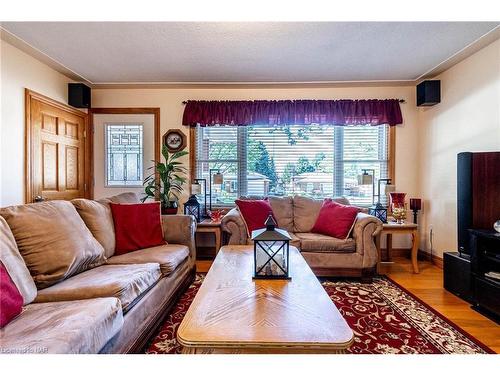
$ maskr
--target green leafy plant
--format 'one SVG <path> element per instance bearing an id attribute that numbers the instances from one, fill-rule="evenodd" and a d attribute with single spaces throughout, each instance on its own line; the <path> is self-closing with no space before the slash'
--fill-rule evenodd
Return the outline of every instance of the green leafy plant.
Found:
<path id="1" fill-rule="evenodd" d="M 144 181 L 145 191 L 146 196 L 142 200 L 143 202 L 150 197 L 154 199 L 157 195 L 163 206 L 168 208 L 173 207 L 173 202 L 177 203 L 179 196 L 182 192 L 182 187 L 186 182 L 186 169 L 178 159 L 188 154 L 188 151 L 182 151 L 174 153 L 170 153 L 165 145 L 162 148 L 162 154 L 165 159 L 165 163 L 159 162 L 149 168 L 154 170 L 152 174 L 147 177 Z"/>

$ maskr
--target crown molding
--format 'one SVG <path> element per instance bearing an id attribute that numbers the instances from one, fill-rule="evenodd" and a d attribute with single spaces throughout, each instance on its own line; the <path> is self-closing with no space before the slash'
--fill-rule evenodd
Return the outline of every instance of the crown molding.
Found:
<path id="1" fill-rule="evenodd" d="M 0 39 L 4 41 L 34 58 L 74 81 L 82 82 L 91 85 L 93 84 L 87 79 L 49 56 L 15 35 L 0 26 Z"/>
<path id="2" fill-rule="evenodd" d="M 323 88 L 346 87 L 383 87 L 406 86 L 415 86 L 415 81 L 399 81 L 338 81 L 316 82 L 139 82 L 117 83 L 94 83 L 92 86 L 93 89 L 227 89 L 276 88 L 276 89 L 283 88 L 291 89 L 292 88 Z"/>
<path id="3" fill-rule="evenodd" d="M 482 36 L 451 56 L 447 59 L 423 74 L 416 79 L 415 82 L 417 84 L 426 79 L 433 78 L 447 70 L 453 66 L 464 60 L 480 50 L 485 47 L 499 39 L 500 39 L 500 26 L 498 26 Z"/>

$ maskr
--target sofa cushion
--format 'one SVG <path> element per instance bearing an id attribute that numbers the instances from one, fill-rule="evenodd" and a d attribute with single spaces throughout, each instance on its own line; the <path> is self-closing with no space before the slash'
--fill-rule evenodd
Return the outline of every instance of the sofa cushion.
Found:
<path id="1" fill-rule="evenodd" d="M 146 263 L 148 264 L 125 265 L 104 265 L 79 274 L 48 288 L 40 290 L 34 302 L 46 302 L 65 301 L 105 297 L 115 297 L 119 299 L 124 310 L 127 310 L 129 306 L 139 297 L 157 282 L 161 276 L 159 264 L 155 263 Z"/>
<path id="2" fill-rule="evenodd" d="M 295 234 L 291 232 L 289 232 L 289 234 L 291 238 L 290 243 L 289 242 L 290 246 L 291 246 L 295 247 L 300 250 L 301 246 L 300 238 Z"/>
<path id="3" fill-rule="evenodd" d="M 356 247 L 354 239 L 350 238 L 344 240 L 320 234 L 310 233 L 294 233 L 300 240 L 300 246 L 301 252 L 322 252 L 345 253 L 352 253 L 356 252 Z"/>
<path id="4" fill-rule="evenodd" d="M 319 212 L 323 203 L 322 199 L 320 200 L 297 195 L 293 197 L 294 232 L 300 232 L 305 233 L 310 232 L 314 225 L 319 214 Z M 336 198 L 332 200 L 340 204 L 349 205 L 349 202 L 346 198 L 340 197 Z"/>
<path id="5" fill-rule="evenodd" d="M 273 215 L 273 210 L 268 200 L 268 199 L 257 200 L 243 199 L 236 199 L 235 202 L 246 226 L 247 232 L 248 237 L 251 237 L 253 231 L 265 227 L 265 222 L 269 215 Z"/>
<path id="6" fill-rule="evenodd" d="M 294 228 L 293 221 L 293 201 L 292 197 L 276 197 L 270 196 L 268 199 L 273 211 L 274 216 L 277 222 L 279 228 L 281 228 L 289 232 L 293 232 Z"/>
<path id="7" fill-rule="evenodd" d="M 152 202 L 150 203 L 124 204 L 110 203 L 114 223 L 116 243 L 115 248 L 115 254 L 118 255 L 146 248 L 162 245 L 166 243 L 163 237 L 163 232 L 161 218 L 160 202 Z"/>
<path id="8" fill-rule="evenodd" d="M 21 254 L 38 288 L 44 288 L 54 284 L 66 278 L 101 264 L 105 262 L 104 250 L 98 241 L 93 237 L 71 202 L 59 200 L 9 207 L 0 209 L 0 216 L 4 217 L 12 231 Z"/>
<path id="9" fill-rule="evenodd" d="M 316 221 L 311 231 L 313 233 L 323 234 L 329 236 L 341 239 L 346 239 L 349 235 L 354 225 L 359 209 L 353 206 L 339 204 L 331 199 L 327 198 L 323 203 Z"/>
<path id="10" fill-rule="evenodd" d="M 127 193 L 122 193 L 117 195 L 100 200 L 100 202 L 110 202 L 123 204 L 124 203 L 140 203 L 140 201 L 139 197 L 136 193 L 132 192 L 125 192 Z"/>
<path id="11" fill-rule="evenodd" d="M 323 200 L 318 200 L 297 195 L 293 197 L 294 232 L 310 232 L 316 220 L 322 205 Z"/>
<path id="12" fill-rule="evenodd" d="M 75 207 L 81 217 L 92 234 L 104 249 L 104 254 L 107 259 L 115 253 L 115 235 L 113 219 L 110 206 L 108 202 L 103 202 L 84 199 L 74 199 L 71 202 Z"/>
<path id="13" fill-rule="evenodd" d="M 43 303 L 36 303 L 26 306 L 21 314 L 13 321 L 1 330 L 0 351 L 4 353 L 20 354 L 67 353 L 75 354 L 84 353 L 98 353 L 110 339 L 114 337 L 120 330 L 123 324 L 123 316 L 119 300 L 115 298 L 99 298 L 78 301 Z"/>
<path id="14" fill-rule="evenodd" d="M 291 238 L 289 245 L 295 247 L 300 250 L 301 243 L 300 238 L 295 235 L 294 233 L 290 232 L 288 233 Z M 246 237 L 246 241 L 245 244 L 248 245 L 252 245 L 253 247 L 254 241 L 252 240 L 248 237 Z"/>
<path id="15" fill-rule="evenodd" d="M 30 303 L 35 299 L 37 292 L 35 284 L 18 249 L 13 235 L 7 223 L 4 218 L 0 216 L 0 262 L 2 262 L 8 272 L 10 277 L 23 297 L 23 304 L 25 305 Z"/>
<path id="16" fill-rule="evenodd" d="M 189 254 L 189 250 L 187 246 L 174 244 L 169 244 L 153 247 L 152 247 L 111 257 L 107 260 L 107 264 L 132 264 L 157 263 L 160 265 L 160 269 L 163 276 L 167 276 L 173 272 L 176 268 L 188 258 Z"/>
<path id="17" fill-rule="evenodd" d="M 2 263 L 0 261 L 0 328 L 2 328 L 10 322 L 21 313 L 23 302 L 23 297 L 10 277 L 9 274 Z"/>

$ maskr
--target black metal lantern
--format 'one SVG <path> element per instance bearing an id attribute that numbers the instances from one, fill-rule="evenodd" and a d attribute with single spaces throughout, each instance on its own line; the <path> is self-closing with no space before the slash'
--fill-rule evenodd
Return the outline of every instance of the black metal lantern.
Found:
<path id="1" fill-rule="evenodd" d="M 189 198 L 184 205 L 184 214 L 188 215 L 192 215 L 195 217 L 197 222 L 201 222 L 201 206 L 197 199 L 196 195 L 194 194 L 189 197 Z"/>
<path id="2" fill-rule="evenodd" d="M 272 215 L 269 215 L 265 223 L 266 228 L 256 230 L 252 231 L 252 239 L 254 242 L 254 279 L 290 279 L 289 274 L 289 242 L 291 239 L 290 235 L 284 230 L 276 228 L 276 223 Z"/>
<path id="3" fill-rule="evenodd" d="M 379 219 L 384 223 L 387 223 L 387 208 L 383 206 L 379 201 L 375 206 L 369 208 L 369 209 L 368 213 L 373 216 L 377 217 Z"/>

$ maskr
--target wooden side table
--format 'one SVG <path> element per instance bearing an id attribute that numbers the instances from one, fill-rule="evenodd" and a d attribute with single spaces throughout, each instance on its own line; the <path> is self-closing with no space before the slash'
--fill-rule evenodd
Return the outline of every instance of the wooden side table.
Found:
<path id="1" fill-rule="evenodd" d="M 196 233 L 213 233 L 215 240 L 215 247 L 216 255 L 221 247 L 222 237 L 221 221 L 215 222 L 210 219 L 205 219 L 197 224 Z"/>
<path id="2" fill-rule="evenodd" d="M 390 260 L 390 251 L 392 248 L 392 234 L 410 234 L 412 237 L 412 241 L 411 258 L 413 270 L 414 273 L 419 273 L 419 271 L 417 259 L 419 242 L 418 229 L 418 225 L 413 223 L 408 223 L 398 224 L 395 222 L 389 222 L 383 225 L 382 233 L 377 237 L 376 242 L 378 253 L 378 259 L 377 268 L 379 269 L 380 264 L 381 260 L 381 248 L 380 244 L 381 236 L 385 234 L 387 235 L 387 244 L 388 256 Z"/>

